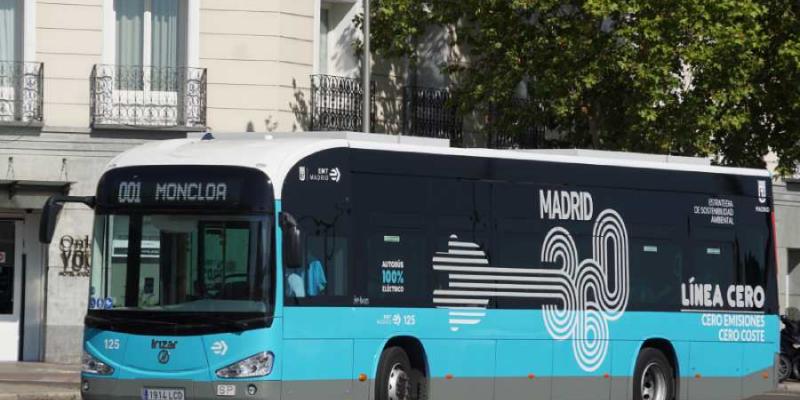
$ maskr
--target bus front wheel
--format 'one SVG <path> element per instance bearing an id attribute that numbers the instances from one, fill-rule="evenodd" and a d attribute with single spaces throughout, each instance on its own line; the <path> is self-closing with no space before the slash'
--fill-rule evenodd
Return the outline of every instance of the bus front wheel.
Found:
<path id="1" fill-rule="evenodd" d="M 409 357 L 401 347 L 389 347 L 383 351 L 379 362 L 376 383 L 376 400 L 415 400 L 415 396 L 413 396 L 413 390 L 417 385 L 418 376 L 412 368 Z"/>
<path id="2" fill-rule="evenodd" d="M 637 359 L 634 376 L 633 389 L 633 400 L 673 400 L 675 395 L 675 381 L 673 369 L 670 363 L 661 351 L 653 348 L 644 348 L 640 353 Z"/>

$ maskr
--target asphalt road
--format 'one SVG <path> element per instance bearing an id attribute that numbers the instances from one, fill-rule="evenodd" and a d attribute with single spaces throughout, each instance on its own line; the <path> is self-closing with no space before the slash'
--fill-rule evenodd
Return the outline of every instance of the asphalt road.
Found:
<path id="1" fill-rule="evenodd" d="M 756 396 L 747 400 L 800 400 L 800 382 L 791 381 L 780 384 L 777 392 L 773 393 Z"/>
<path id="2" fill-rule="evenodd" d="M 777 393 L 761 395 L 753 397 L 747 400 L 796 400 L 794 399 L 800 400 L 800 394 L 796 393 L 782 392 L 777 392 Z"/>

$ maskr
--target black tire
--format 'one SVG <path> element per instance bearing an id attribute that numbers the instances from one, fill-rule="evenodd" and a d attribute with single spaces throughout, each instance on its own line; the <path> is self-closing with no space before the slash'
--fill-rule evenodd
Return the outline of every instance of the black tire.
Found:
<path id="1" fill-rule="evenodd" d="M 428 400 L 428 382 L 423 372 L 416 369 L 412 370 L 412 400 Z"/>
<path id="2" fill-rule="evenodd" d="M 777 367 L 777 377 L 780 382 L 784 381 L 792 377 L 794 373 L 795 369 L 794 365 L 792 361 L 788 356 L 784 354 L 779 354 L 779 363 Z"/>
<path id="3" fill-rule="evenodd" d="M 676 386 L 674 370 L 668 359 L 664 355 L 661 351 L 653 348 L 644 348 L 640 352 L 636 362 L 634 373 L 633 386 L 633 400 L 675 400 Z"/>
<path id="4" fill-rule="evenodd" d="M 376 400 L 415 400 L 412 394 L 417 385 L 414 381 L 416 375 L 411 366 L 409 357 L 403 349 L 399 347 L 389 347 L 382 352 L 379 362 L 376 378 Z"/>
<path id="5" fill-rule="evenodd" d="M 791 360 L 791 375 L 788 377 L 789 379 L 800 380 L 800 355 L 795 355 Z"/>

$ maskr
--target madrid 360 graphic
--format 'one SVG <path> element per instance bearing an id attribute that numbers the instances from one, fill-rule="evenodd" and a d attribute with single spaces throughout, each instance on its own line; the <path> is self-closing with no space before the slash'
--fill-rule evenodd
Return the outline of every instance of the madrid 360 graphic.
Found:
<path id="1" fill-rule="evenodd" d="M 491 267 L 485 253 L 478 244 L 459 240 L 456 235 L 450 235 L 447 252 L 437 252 L 433 259 L 434 270 L 448 273 L 448 288 L 434 290 L 434 302 L 437 306 L 449 309 L 450 330 L 456 332 L 466 326 L 479 324 L 486 313 L 489 298 L 533 298 L 545 300 L 542 311 L 545 326 L 549 334 L 556 340 L 571 340 L 575 360 L 582 369 L 589 372 L 598 370 L 607 356 L 611 322 L 619 319 L 626 310 L 629 296 L 629 239 L 623 219 L 615 210 L 607 209 L 598 214 L 593 227 L 592 255 L 581 260 L 575 241 L 568 230 L 562 227 L 554 227 L 545 236 L 541 253 L 541 263 L 558 265 L 558 268 L 513 268 Z"/>

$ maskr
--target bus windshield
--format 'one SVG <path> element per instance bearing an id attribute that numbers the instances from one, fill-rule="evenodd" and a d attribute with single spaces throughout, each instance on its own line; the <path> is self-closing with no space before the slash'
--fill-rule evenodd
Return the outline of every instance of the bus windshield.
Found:
<path id="1" fill-rule="evenodd" d="M 269 309 L 270 281 L 269 277 L 270 219 L 266 216 L 234 216 L 134 214 L 96 215 L 92 255 L 92 267 L 89 305 L 90 313 L 97 310 L 121 311 L 146 311 L 148 315 L 167 313 L 173 314 L 266 313 Z"/>

